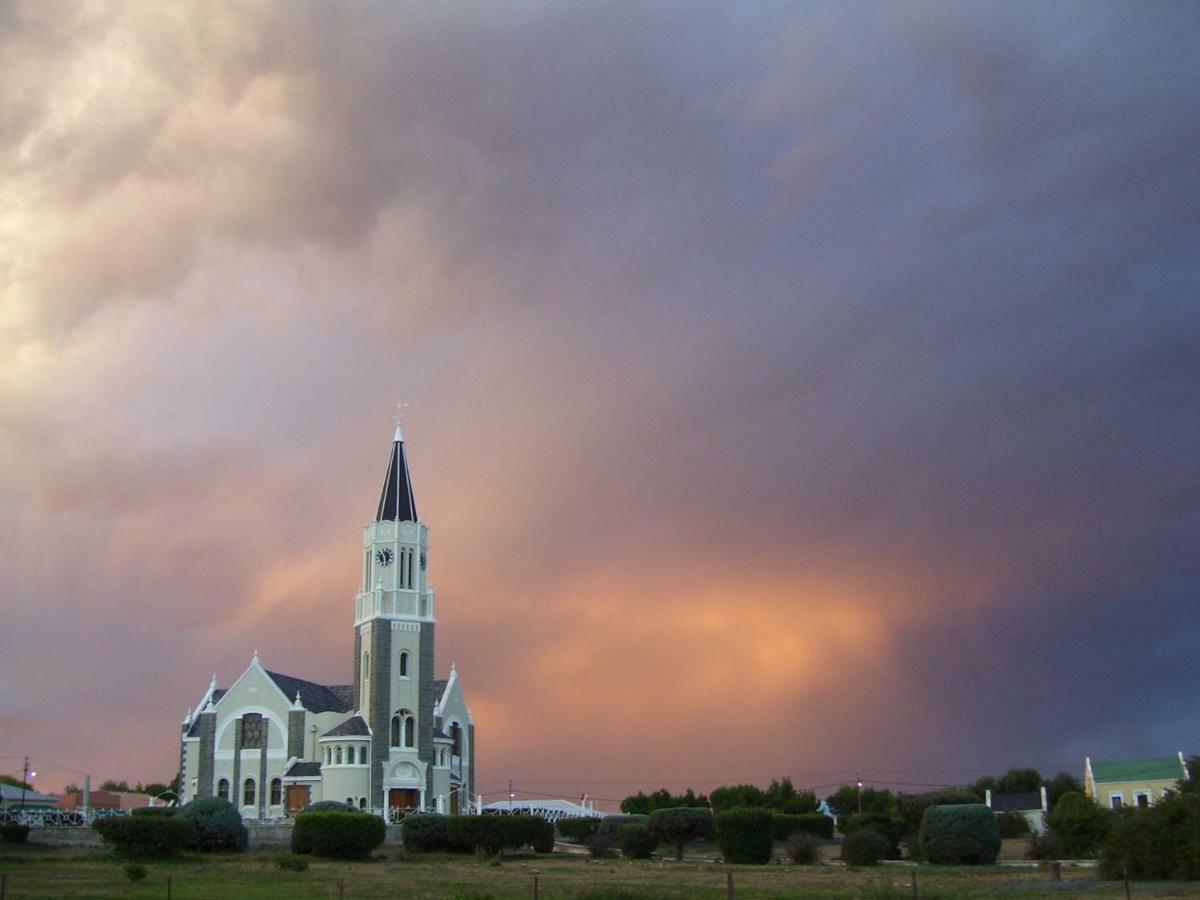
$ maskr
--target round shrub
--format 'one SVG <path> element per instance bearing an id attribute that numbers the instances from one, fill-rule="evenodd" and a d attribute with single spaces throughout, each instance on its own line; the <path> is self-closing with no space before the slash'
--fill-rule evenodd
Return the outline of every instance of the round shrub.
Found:
<path id="1" fill-rule="evenodd" d="M 137 817 L 111 816 L 98 819 L 93 823 L 93 829 L 98 832 L 105 843 L 112 844 L 119 855 L 135 859 L 154 859 L 169 858 L 194 842 L 196 829 L 192 822 L 178 817 Z"/>
<path id="2" fill-rule="evenodd" d="M 1093 857 L 1112 826 L 1113 816 L 1111 812 L 1100 808 L 1087 796 L 1078 792 L 1068 792 L 1059 798 L 1048 819 L 1049 828 L 1059 843 L 1062 854 L 1069 858 L 1082 858 Z"/>
<path id="3" fill-rule="evenodd" d="M 794 864 L 801 865 L 811 865 L 819 862 L 819 854 L 822 843 L 821 839 L 815 835 L 804 831 L 797 831 L 788 838 L 785 845 L 785 851 Z"/>
<path id="4" fill-rule="evenodd" d="M 386 826 L 382 818 L 376 816 L 345 812 L 316 812 L 297 814 L 292 834 L 292 849 L 294 853 L 312 853 L 318 856 L 339 859 L 366 859 L 386 838 Z"/>
<path id="5" fill-rule="evenodd" d="M 658 839 L 653 836 L 644 824 L 631 823 L 620 826 L 617 830 L 617 840 L 623 855 L 628 858 L 635 859 L 649 859 L 658 845 Z"/>
<path id="6" fill-rule="evenodd" d="M 174 807 L 140 807 L 132 810 L 131 815 L 137 817 L 167 817 L 174 816 L 179 810 Z"/>
<path id="7" fill-rule="evenodd" d="M 22 843 L 26 842 L 30 831 L 30 826 L 21 824 L 11 823 L 0 825 L 0 841 L 7 843 Z"/>
<path id="8" fill-rule="evenodd" d="M 440 852 L 449 850 L 450 846 L 446 820 L 446 815 L 415 813 L 405 817 L 401 824 L 402 839 L 405 850 L 413 852 Z"/>
<path id="9" fill-rule="evenodd" d="M 947 865 L 994 864 L 1002 843 L 994 812 L 984 804 L 932 805 L 923 814 L 918 840 L 922 856 L 929 863 Z"/>
<path id="10" fill-rule="evenodd" d="M 763 864 L 771 861 L 773 845 L 772 817 L 770 811 L 762 808 L 742 808 L 723 811 L 715 816 L 715 833 L 716 841 L 726 862 L 737 864 Z"/>
<path id="11" fill-rule="evenodd" d="M 1015 811 L 1007 811 L 997 817 L 997 824 L 1002 838 L 1018 838 L 1028 836 L 1031 831 L 1028 820 L 1023 813 Z"/>
<path id="12" fill-rule="evenodd" d="M 656 810 L 651 813 L 646 824 L 651 833 L 662 842 L 672 844 L 676 850 L 676 859 L 681 861 L 684 847 L 688 842 L 704 840 L 712 836 L 713 830 L 713 814 L 708 808 L 683 807 Z"/>
<path id="13" fill-rule="evenodd" d="M 229 801 L 214 797 L 195 799 L 178 810 L 177 817 L 191 822 L 195 827 L 195 835 L 187 848 L 206 852 L 244 852 L 248 845 L 248 834 L 240 815 Z"/>
<path id="14" fill-rule="evenodd" d="M 584 844 L 597 830 L 602 820 L 598 817 L 580 817 L 576 818 L 566 818 L 558 821 L 556 827 L 565 840 L 575 843 Z"/>
<path id="15" fill-rule="evenodd" d="M 841 849 L 841 859 L 851 866 L 873 866 L 889 854 L 891 843 L 886 835 L 871 829 L 863 829 L 853 832 L 844 838 Z"/>

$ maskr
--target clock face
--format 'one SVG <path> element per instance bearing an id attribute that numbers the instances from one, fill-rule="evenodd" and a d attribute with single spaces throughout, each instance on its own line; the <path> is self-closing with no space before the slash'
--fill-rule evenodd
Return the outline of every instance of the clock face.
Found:
<path id="1" fill-rule="evenodd" d="M 427 560 L 426 553 L 422 552 L 419 559 L 420 567 L 423 571 L 427 566 Z"/>
<path id="2" fill-rule="evenodd" d="M 379 565 L 384 567 L 388 566 L 393 562 L 394 556 L 393 551 L 389 548 L 382 548 L 376 552 L 376 559 Z"/>

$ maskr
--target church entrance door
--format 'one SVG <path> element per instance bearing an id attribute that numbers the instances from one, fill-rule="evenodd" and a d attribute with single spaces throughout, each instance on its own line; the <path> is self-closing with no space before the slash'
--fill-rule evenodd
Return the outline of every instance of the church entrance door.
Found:
<path id="1" fill-rule="evenodd" d="M 452 790 L 450 794 L 450 815 L 457 815 L 460 813 L 459 804 L 459 792 L 456 790 Z"/>
<path id="2" fill-rule="evenodd" d="M 286 807 L 288 815 L 294 815 L 309 804 L 310 796 L 310 787 L 307 785 L 288 785 L 286 793 Z"/>
<path id="3" fill-rule="evenodd" d="M 390 809 L 418 809 L 420 798 L 418 789 L 393 788 L 389 790 L 389 799 L 388 804 Z"/>

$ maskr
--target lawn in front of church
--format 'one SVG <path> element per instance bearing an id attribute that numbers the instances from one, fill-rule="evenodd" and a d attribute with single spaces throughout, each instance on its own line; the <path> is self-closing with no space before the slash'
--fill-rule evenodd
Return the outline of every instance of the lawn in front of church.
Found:
<path id="1" fill-rule="evenodd" d="M 372 862 L 340 863 L 313 860 L 307 872 L 278 871 L 272 854 L 192 857 L 166 863 L 149 863 L 147 879 L 134 885 L 123 875 L 123 863 L 105 851 L 74 852 L 32 845 L 0 846 L 0 874 L 5 875 L 7 898 L 165 898 L 170 876 L 172 900 L 199 898 L 287 898 L 460 898 L 466 900 L 533 898 L 536 874 L 539 898 L 591 898 L 595 900 L 640 900 L 652 898 L 726 898 L 728 872 L 733 872 L 735 898 L 802 898 L 906 900 L 912 896 L 911 869 L 891 867 L 855 870 L 826 866 L 728 866 L 705 862 L 595 860 L 584 857 L 555 856 L 495 862 L 481 859 L 436 855 L 404 858 L 382 850 Z M 1064 882 L 1053 883 L 1045 869 L 923 867 L 917 870 L 919 898 L 1052 898 L 1066 895 L 1105 898 L 1124 897 L 1123 885 L 1095 880 L 1094 870 L 1064 870 Z M 1136 898 L 1200 896 L 1200 884 L 1133 885 Z"/>

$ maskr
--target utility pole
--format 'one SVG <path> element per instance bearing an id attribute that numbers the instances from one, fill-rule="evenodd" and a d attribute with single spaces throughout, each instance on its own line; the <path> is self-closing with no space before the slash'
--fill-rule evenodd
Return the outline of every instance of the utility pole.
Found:
<path id="1" fill-rule="evenodd" d="M 509 779 L 508 784 L 509 813 L 512 814 L 513 798 L 514 800 L 513 784 L 511 779 Z"/>
<path id="2" fill-rule="evenodd" d="M 857 780 L 857 810 L 860 815 L 862 812 L 862 795 L 863 783 L 860 770 L 856 772 Z"/>
<path id="3" fill-rule="evenodd" d="M 20 805 L 20 814 L 23 814 L 27 781 L 29 770 L 29 757 L 25 756 L 23 759 L 23 764 L 22 787 Z"/>

